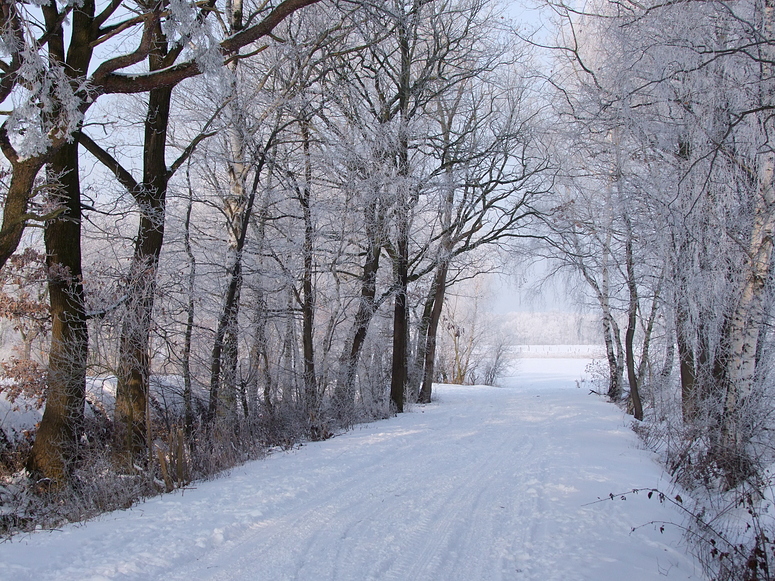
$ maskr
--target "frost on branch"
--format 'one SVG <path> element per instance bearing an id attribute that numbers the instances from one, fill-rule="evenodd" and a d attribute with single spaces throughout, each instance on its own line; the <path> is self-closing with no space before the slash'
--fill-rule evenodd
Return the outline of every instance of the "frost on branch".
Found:
<path id="1" fill-rule="evenodd" d="M 88 88 L 86 79 L 74 80 L 67 76 L 62 66 L 51 63 L 31 46 L 27 45 L 21 52 L 22 64 L 17 73 L 18 81 L 11 96 L 13 108 L 6 122 L 6 127 L 11 144 L 22 159 L 28 158 L 46 153 L 54 140 L 71 140 L 73 134 L 78 128 L 83 118 L 81 107 Z"/>
<path id="2" fill-rule="evenodd" d="M 208 20 L 202 18 L 195 3 L 187 0 L 170 0 L 168 4 L 170 15 L 163 24 L 163 31 L 171 45 L 187 45 L 200 70 L 206 74 L 212 74 L 217 72 L 222 68 L 223 62 L 218 40 L 213 35 Z"/>

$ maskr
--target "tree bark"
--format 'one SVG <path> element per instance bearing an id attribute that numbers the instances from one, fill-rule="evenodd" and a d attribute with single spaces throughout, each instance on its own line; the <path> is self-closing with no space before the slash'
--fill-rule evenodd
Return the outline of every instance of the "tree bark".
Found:
<path id="1" fill-rule="evenodd" d="M 194 422 L 191 371 L 191 351 L 195 310 L 196 257 L 193 252 L 191 244 L 191 215 L 193 207 L 193 192 L 189 182 L 188 187 L 189 198 L 184 223 L 184 245 L 189 264 L 188 286 L 187 290 L 188 298 L 186 309 L 186 322 L 184 338 L 184 348 L 182 356 L 182 368 L 184 379 L 184 417 L 187 440 L 191 443 L 192 439 Z"/>
<path id="2" fill-rule="evenodd" d="M 399 227 L 395 273 L 396 294 L 394 308 L 392 352 L 391 400 L 396 412 L 402 413 L 404 409 L 404 392 L 407 380 L 408 326 L 407 292 L 408 278 L 408 218 L 402 210 L 399 220 L 398 229 Z"/>
<path id="3" fill-rule="evenodd" d="M 300 123 L 304 161 L 304 174 L 305 182 L 299 190 L 299 200 L 302 210 L 304 226 L 302 292 L 302 338 L 304 373 L 303 378 L 304 384 L 305 408 L 311 436 L 316 440 L 324 436 L 323 429 L 320 425 L 317 380 L 315 369 L 314 333 L 315 299 L 313 284 L 314 268 L 314 227 L 311 211 L 311 191 L 312 169 L 310 154 L 310 133 L 309 120 L 303 118 Z"/>
<path id="4" fill-rule="evenodd" d="M 724 407 L 724 419 L 722 439 L 725 449 L 743 454 L 748 439 L 744 429 L 744 421 L 740 415 L 755 386 L 756 360 L 759 331 L 764 317 L 763 300 L 770 269 L 775 231 L 775 185 L 772 180 L 775 175 L 775 154 L 769 153 L 761 156 L 759 172 L 759 190 L 749 245 L 744 284 L 729 323 L 728 335 L 727 386 Z"/>
<path id="5" fill-rule="evenodd" d="M 51 307 L 52 327 L 49 357 L 47 403 L 28 461 L 29 470 L 60 485 L 67 481 L 77 458 L 85 404 L 85 381 L 88 338 L 83 289 L 81 247 L 81 198 L 77 140 L 61 144 L 49 160 L 49 181 L 60 184 L 53 195 L 61 205 L 62 211 L 58 216 L 47 222 L 44 236 L 47 254 L 49 298 Z M 92 55 L 94 5 L 93 0 L 84 0 L 72 13 L 70 46 L 66 54 L 60 15 L 54 1 L 42 8 L 47 28 L 52 33 L 49 42 L 49 59 L 63 66 L 69 78 L 77 79 L 85 75 Z M 31 186 L 35 175 L 26 175 Z"/>
<path id="6" fill-rule="evenodd" d="M 676 307 L 676 340 L 678 348 L 680 380 L 681 384 L 682 418 L 685 425 L 689 425 L 696 419 L 698 408 L 696 383 L 697 385 L 697 375 L 694 351 L 688 333 L 688 318 L 681 297 Z"/>
<path id="7" fill-rule="evenodd" d="M 639 382 L 636 370 L 636 365 L 634 351 L 634 340 L 637 323 L 638 299 L 634 268 L 634 262 L 632 246 L 632 237 L 628 222 L 628 229 L 625 244 L 625 255 L 628 295 L 629 295 L 628 312 L 628 324 L 625 336 L 625 354 L 630 394 L 630 404 L 634 417 L 639 420 L 643 420 L 643 411 L 639 388 Z"/>
<path id="8" fill-rule="evenodd" d="M 411 58 L 409 22 L 410 14 L 401 14 L 397 24 L 400 59 L 400 71 L 398 79 L 399 130 L 396 158 L 398 178 L 396 204 L 396 250 L 394 270 L 396 291 L 394 307 L 392 367 L 391 382 L 391 402 L 397 412 L 402 414 L 404 407 L 404 397 L 408 375 L 408 335 L 409 313 L 407 301 L 409 248 L 409 230 L 411 209 L 409 187 L 409 101 L 411 94 Z"/>
<path id="9" fill-rule="evenodd" d="M 208 425 L 212 426 L 219 414 L 231 415 L 235 410 L 229 407 L 224 409 L 224 396 L 222 392 L 222 372 L 227 333 L 236 333 L 237 318 L 239 311 L 239 299 L 242 283 L 242 258 L 260 177 L 266 158 L 266 149 L 260 155 L 255 168 L 252 186 L 245 200 L 244 207 L 238 216 L 235 226 L 237 234 L 233 249 L 231 263 L 227 273 L 228 283 L 221 314 L 218 321 L 211 354 L 211 372 L 208 411 L 206 420 Z M 228 388 L 234 391 L 235 385 L 231 384 Z M 230 399 L 225 402 L 229 405 L 234 404 Z M 274 132 L 269 142 L 274 140 Z"/>
<path id="10" fill-rule="evenodd" d="M 420 395 L 422 386 L 426 356 L 426 350 L 428 342 L 428 333 L 433 309 L 436 290 L 432 283 L 427 293 L 420 319 L 417 324 L 415 352 L 413 365 L 411 367 L 409 380 L 411 390 L 416 401 L 420 402 Z"/>
<path id="11" fill-rule="evenodd" d="M 166 142 L 172 88 L 155 89 L 150 92 L 145 128 L 143 167 L 143 181 L 133 193 L 141 213 L 130 272 L 127 307 L 119 342 L 119 364 L 115 414 L 115 452 L 121 463 L 131 470 L 134 463 L 147 458 L 148 408 L 150 368 L 150 338 L 159 258 L 163 245 L 169 173 L 165 162 Z M 162 54 L 151 65 L 152 69 L 162 65 Z M 156 46 L 162 47 L 164 38 L 160 36 Z"/>
<path id="12" fill-rule="evenodd" d="M 441 316 L 446 288 L 446 283 L 448 268 L 448 263 L 445 259 L 439 266 L 433 282 L 434 294 L 433 306 L 429 321 L 426 341 L 424 362 L 422 384 L 418 401 L 421 403 L 430 403 L 432 394 L 432 385 L 434 377 L 436 346 L 438 327 Z"/>
<path id="13" fill-rule="evenodd" d="M 46 407 L 27 463 L 31 473 L 50 480 L 57 485 L 63 485 L 68 480 L 78 456 L 79 442 L 84 418 L 86 361 L 88 341 L 83 291 L 81 263 L 81 206 L 77 142 L 62 147 L 53 157 L 49 168 L 52 178 L 57 175 L 61 186 L 57 193 L 66 211 L 46 225 L 45 238 L 49 275 L 48 288 L 52 322 Z"/>
<path id="14" fill-rule="evenodd" d="M 4 205 L 2 228 L 0 232 L 0 269 L 5 264 L 12 254 L 16 251 L 29 218 L 28 209 L 29 201 L 33 195 L 35 179 L 45 162 L 45 158 L 35 157 L 21 161 L 17 159 L 15 155 L 9 152 L 6 156 L 11 158 L 12 174 Z M 0 148 L 5 149 L 1 144 Z"/>
<path id="15" fill-rule="evenodd" d="M 609 246 L 611 237 L 609 232 L 607 236 L 606 246 L 603 251 L 601 274 L 601 280 L 600 285 L 585 266 L 579 265 L 584 278 L 594 291 L 601 309 L 602 315 L 601 321 L 603 329 L 603 334 L 609 371 L 609 383 L 607 395 L 611 401 L 616 402 L 621 399 L 623 378 L 623 358 L 619 327 L 613 315 L 610 304 L 609 291 L 610 286 L 608 262 Z"/>
<path id="16" fill-rule="evenodd" d="M 366 239 L 366 250 L 364 264 L 360 279 L 361 288 L 358 306 L 349 335 L 350 339 L 346 342 L 339 360 L 338 380 L 335 392 L 335 399 L 340 419 L 345 422 L 350 422 L 354 417 L 355 382 L 358 363 L 371 321 L 375 312 L 376 283 L 382 249 L 381 236 L 382 227 L 380 214 L 377 208 L 379 201 L 373 198 L 364 208 Z"/>

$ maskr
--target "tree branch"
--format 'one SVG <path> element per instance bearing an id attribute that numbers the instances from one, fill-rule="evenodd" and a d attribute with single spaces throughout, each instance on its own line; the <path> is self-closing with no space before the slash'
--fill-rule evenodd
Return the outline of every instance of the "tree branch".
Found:
<path id="1" fill-rule="evenodd" d="M 173 86 L 186 79 L 202 73 L 196 61 L 192 60 L 160 70 L 146 73 L 126 74 L 114 72 L 121 68 L 134 64 L 140 60 L 123 65 L 117 66 L 110 65 L 103 73 L 101 79 L 94 75 L 94 83 L 102 93 L 139 93 L 166 86 Z M 259 39 L 270 34 L 277 25 L 297 10 L 316 3 L 321 0 L 285 0 L 276 7 L 259 23 L 224 40 L 220 44 L 221 53 L 227 60 L 242 48 Z M 105 62 L 98 70 L 99 73 L 108 64 L 130 55 Z"/>
<path id="2" fill-rule="evenodd" d="M 139 185 L 130 172 L 123 167 L 115 158 L 97 144 L 87 135 L 83 131 L 78 134 L 78 142 L 82 145 L 99 161 L 108 169 L 112 172 L 118 181 L 134 196 L 139 190 Z"/>

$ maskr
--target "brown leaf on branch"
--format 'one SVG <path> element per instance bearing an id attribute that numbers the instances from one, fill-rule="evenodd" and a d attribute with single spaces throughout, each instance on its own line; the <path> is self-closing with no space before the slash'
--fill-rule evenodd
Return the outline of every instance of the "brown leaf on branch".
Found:
<path id="1" fill-rule="evenodd" d="M 0 385 L 0 393 L 4 393 L 9 401 L 14 404 L 19 397 L 23 397 L 29 404 L 40 410 L 45 400 L 46 376 L 46 368 L 33 360 L 12 358 L 8 361 L 2 363 L 2 373 L 4 381 Z"/>

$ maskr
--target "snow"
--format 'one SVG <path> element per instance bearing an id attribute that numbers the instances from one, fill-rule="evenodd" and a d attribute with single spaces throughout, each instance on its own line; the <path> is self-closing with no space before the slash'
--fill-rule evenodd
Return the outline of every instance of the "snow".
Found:
<path id="1" fill-rule="evenodd" d="M 11 581 L 141 579 L 187 580 L 439 580 L 634 581 L 703 579 L 699 568 L 685 552 L 678 529 L 668 526 L 662 534 L 652 521 L 681 521 L 676 509 L 642 493 L 611 501 L 607 495 L 644 487 L 670 488 L 652 454 L 640 448 L 626 416 L 578 384 L 588 360 L 554 358 L 521 360 L 516 376 L 503 381 L 504 387 L 438 386 L 436 402 L 387 420 L 365 425 L 325 442 L 311 443 L 234 469 L 229 476 L 157 498 L 88 523 L 20 536 L 0 545 L 0 579 Z"/>
<path id="2" fill-rule="evenodd" d="M 33 402 L 28 400 L 20 395 L 13 404 L 9 400 L 6 393 L 0 393 L 0 429 L 4 430 L 8 438 L 12 440 L 16 439 L 22 432 L 32 429 L 40 420 L 42 416 L 42 410 L 36 409 Z"/>
<path id="3" fill-rule="evenodd" d="M 571 345 L 567 344 L 561 345 L 533 344 L 518 344 L 512 346 L 509 351 L 513 356 L 521 358 L 580 358 L 584 359 L 601 358 L 605 357 L 605 348 L 603 345 L 589 344 L 583 344 Z"/>

